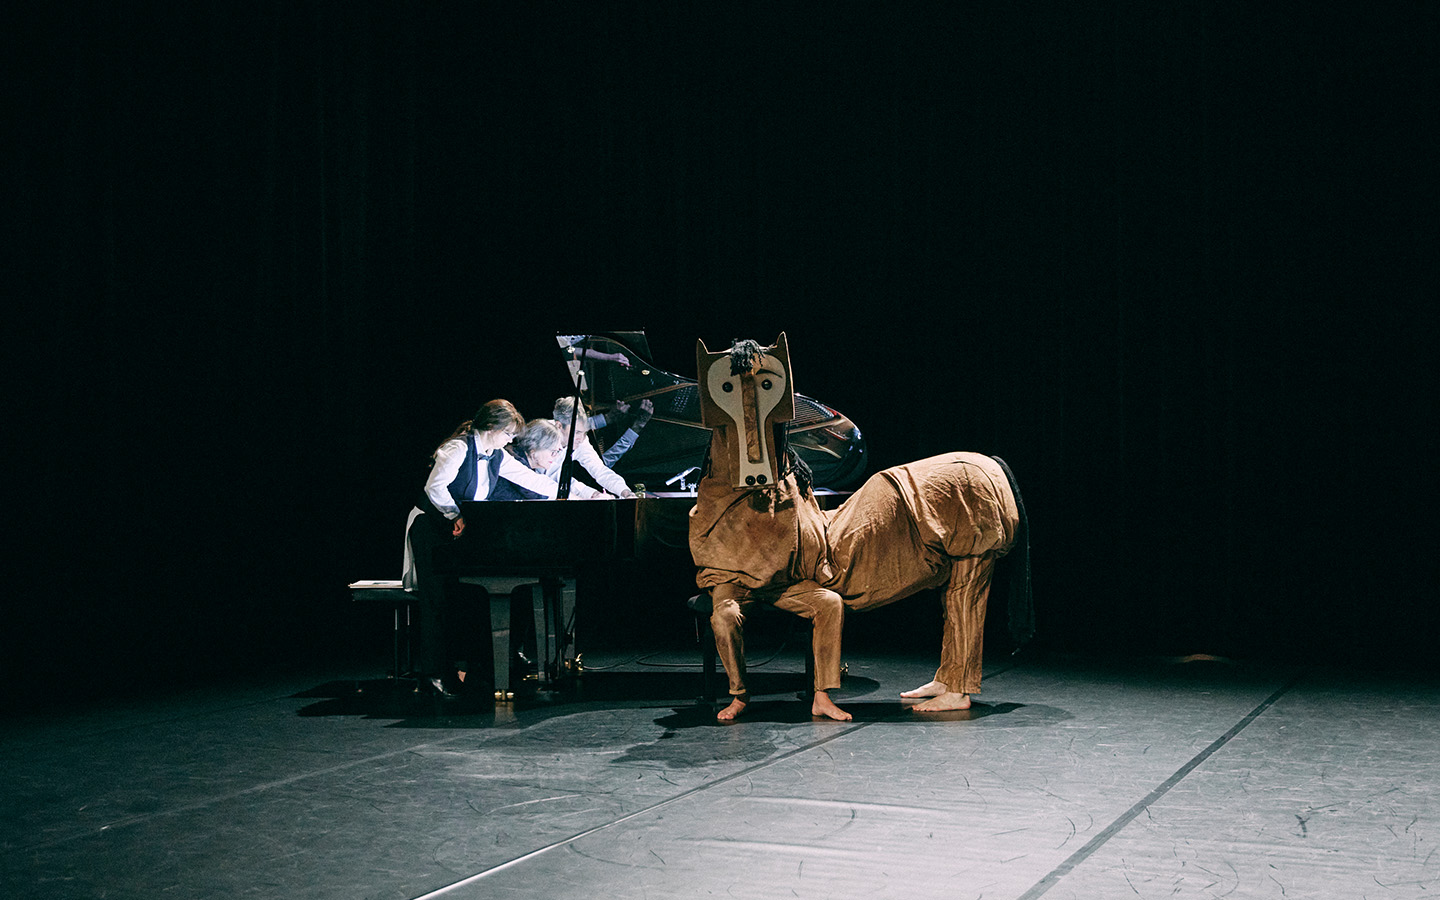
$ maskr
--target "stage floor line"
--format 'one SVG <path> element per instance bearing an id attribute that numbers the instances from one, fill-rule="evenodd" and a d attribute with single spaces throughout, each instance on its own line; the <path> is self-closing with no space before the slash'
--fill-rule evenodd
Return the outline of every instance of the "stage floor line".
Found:
<path id="1" fill-rule="evenodd" d="M 1433 897 L 1440 888 L 1440 678 L 1215 660 L 1043 658 L 992 662 L 974 710 L 923 717 L 902 707 L 897 692 L 928 680 L 933 662 L 891 654 L 850 658 L 846 686 L 836 697 L 856 721 L 813 720 L 794 693 L 802 680 L 800 659 L 783 655 L 757 673 L 758 696 L 744 721 L 722 726 L 694 702 L 700 677 L 683 653 L 593 658 L 579 694 L 495 712 L 453 714 L 355 681 L 376 672 L 337 670 L 246 681 L 9 719 L 0 746 L 5 787 L 0 829 L 0 896 L 59 898 L 249 897 L 266 898 L 742 897 L 759 898 Z"/>

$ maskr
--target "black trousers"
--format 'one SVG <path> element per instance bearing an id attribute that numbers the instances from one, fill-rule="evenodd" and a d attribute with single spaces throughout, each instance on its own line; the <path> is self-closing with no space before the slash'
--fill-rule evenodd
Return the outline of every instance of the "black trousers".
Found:
<path id="1" fill-rule="evenodd" d="M 460 584 L 454 575 L 454 540 L 450 533 L 451 523 L 445 519 L 437 529 L 434 515 L 423 513 L 412 522 L 409 535 L 415 570 L 417 603 L 416 666 L 418 674 L 427 676 L 447 674 L 482 665 L 491 658 L 488 598 L 482 589 Z"/>
<path id="2" fill-rule="evenodd" d="M 495 671 L 489 596 L 481 586 L 461 583 L 455 575 L 456 555 L 450 520 L 442 520 L 442 528 L 435 528 L 436 515 L 422 512 L 412 523 L 409 535 L 416 579 L 417 613 L 415 644 L 417 674 L 428 676 L 447 675 L 461 669 L 486 684 L 494 680 Z M 517 589 L 510 598 L 511 647 L 523 650 L 532 662 L 537 659 L 535 629 L 531 594 L 527 588 Z"/>

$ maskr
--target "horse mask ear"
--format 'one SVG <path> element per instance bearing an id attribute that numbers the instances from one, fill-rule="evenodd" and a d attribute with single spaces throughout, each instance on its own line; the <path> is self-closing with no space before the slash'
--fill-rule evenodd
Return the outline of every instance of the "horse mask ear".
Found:
<path id="1" fill-rule="evenodd" d="M 700 385 L 699 395 L 701 419 L 702 424 L 714 428 L 730 424 L 730 420 L 713 401 L 706 384 L 706 375 L 712 363 L 724 359 L 728 359 L 728 353 L 711 353 L 701 339 L 697 339 L 696 352 L 696 361 Z"/>
<path id="2" fill-rule="evenodd" d="M 697 364 L 702 422 L 712 428 L 724 428 L 730 437 L 727 448 L 734 486 L 741 489 L 772 485 L 780 481 L 782 462 L 776 436 L 777 429 L 794 417 L 795 406 L 786 336 L 782 331 L 774 346 L 765 347 L 754 341 L 736 341 L 728 352 L 711 354 L 702 341 L 697 341 Z"/>

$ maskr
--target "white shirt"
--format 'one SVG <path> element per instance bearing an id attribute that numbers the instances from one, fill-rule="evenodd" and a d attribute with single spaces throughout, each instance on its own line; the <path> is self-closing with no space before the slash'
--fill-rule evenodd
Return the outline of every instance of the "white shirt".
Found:
<path id="1" fill-rule="evenodd" d="M 633 493 L 622 477 L 606 466 L 588 439 L 588 435 L 584 438 L 576 437 L 574 449 L 574 461 L 580 464 L 594 479 L 602 489 L 618 497 L 633 497 Z M 558 483 L 560 466 L 563 462 L 563 453 L 551 469 L 545 474 Z"/>
<path id="2" fill-rule="evenodd" d="M 435 461 L 425 485 L 425 492 L 437 509 L 448 518 L 454 520 L 459 514 L 459 510 L 447 487 L 455 480 L 466 457 L 467 439 L 456 438 L 442 445 L 436 452 Z M 557 483 L 531 470 L 501 448 L 490 452 L 502 454 L 499 470 L 500 476 L 522 487 L 542 495 L 547 499 L 556 499 Z M 478 477 L 472 488 L 472 496 L 468 499 L 485 499 L 491 490 L 490 480 L 489 455 L 479 452 Z M 467 441 L 476 440 L 472 434 Z"/>
<path id="3" fill-rule="evenodd" d="M 452 521 L 459 517 L 460 512 L 447 487 L 454 480 L 465 460 L 468 442 L 475 440 L 475 434 L 464 438 L 457 438 L 446 442 L 436 451 L 434 463 L 424 489 L 430 500 L 440 512 Z M 558 482 L 534 471 L 500 448 L 490 452 L 502 454 L 499 470 L 500 476 L 549 499 L 555 499 L 558 491 Z M 422 510 L 416 507 L 411 512 L 407 520 L 402 573 L 402 580 L 405 590 L 413 592 L 417 587 L 413 552 L 409 538 L 409 529 Z M 489 456 L 479 452 L 477 479 L 472 488 L 471 499 L 486 498 L 490 491 Z"/>
<path id="4" fill-rule="evenodd" d="M 601 492 L 576 478 L 572 477 L 568 499 L 575 500 L 582 500 L 591 499 L 599 496 Z M 558 483 L 561 465 L 558 461 L 549 469 L 542 473 L 546 477 Z"/>

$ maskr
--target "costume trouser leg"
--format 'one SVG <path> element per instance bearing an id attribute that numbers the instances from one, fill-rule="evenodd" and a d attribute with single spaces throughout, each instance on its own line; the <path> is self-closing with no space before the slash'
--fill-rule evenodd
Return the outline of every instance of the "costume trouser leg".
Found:
<path id="1" fill-rule="evenodd" d="M 727 674 L 729 691 L 732 696 L 745 695 L 745 656 L 743 626 L 746 609 L 755 602 L 739 599 L 744 594 L 738 595 L 725 591 L 723 585 L 711 590 L 712 608 L 710 622 L 716 645 L 717 654 Z"/>
<path id="2" fill-rule="evenodd" d="M 788 587 L 771 605 L 811 620 L 813 629 L 812 644 L 815 661 L 815 691 L 828 691 L 840 688 L 840 653 L 844 616 L 844 606 L 840 595 L 810 580 Z M 745 590 L 723 585 L 712 590 L 711 626 L 715 636 L 717 652 L 728 676 L 729 692 L 733 697 L 747 694 L 743 626 L 745 613 L 757 600 L 744 599 Z"/>
<path id="3" fill-rule="evenodd" d="M 984 624 L 996 562 L 1010 550 L 1018 535 L 1019 519 L 1018 505 L 1002 465 L 992 459 L 983 458 L 964 466 L 966 473 L 964 495 L 968 522 L 958 523 L 950 532 L 957 541 L 956 549 L 973 540 L 965 549 L 970 553 L 952 559 L 949 579 L 945 589 L 941 661 L 934 680 L 943 684 L 952 692 L 971 694 L 979 692 L 981 683 Z"/>
<path id="4" fill-rule="evenodd" d="M 801 616 L 812 621 L 812 649 L 815 667 L 814 691 L 829 691 L 838 689 L 841 684 L 841 646 L 845 606 L 839 594 L 807 580 L 787 589 L 773 604 L 778 608 Z"/>
<path id="5" fill-rule="evenodd" d="M 933 680 L 944 684 L 952 692 L 972 694 L 980 692 L 984 625 L 989 593 L 996 559 L 991 553 L 983 556 L 954 560 L 951 565 L 951 576 L 944 593 L 944 617 L 940 665 Z"/>

